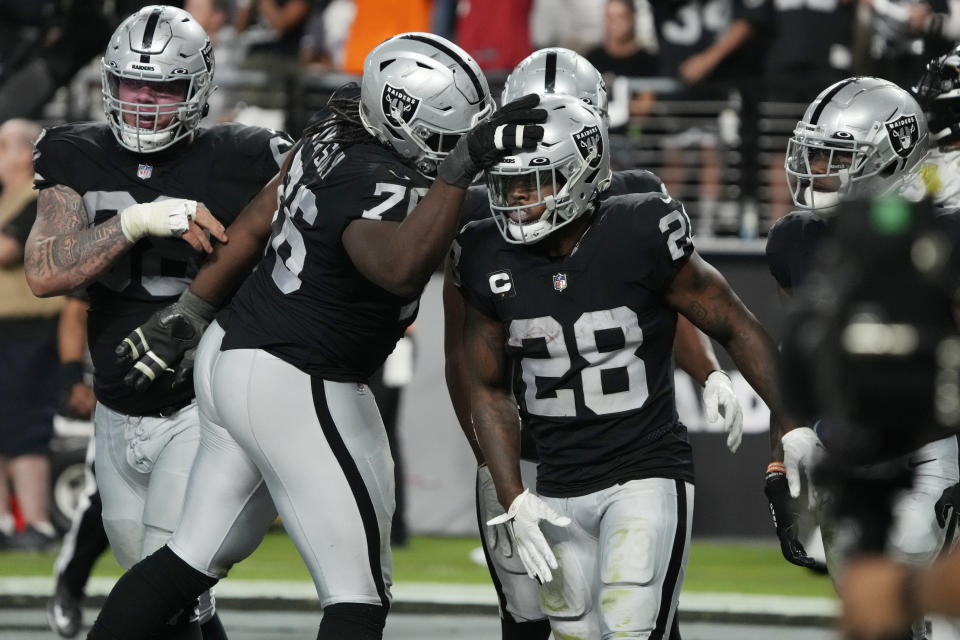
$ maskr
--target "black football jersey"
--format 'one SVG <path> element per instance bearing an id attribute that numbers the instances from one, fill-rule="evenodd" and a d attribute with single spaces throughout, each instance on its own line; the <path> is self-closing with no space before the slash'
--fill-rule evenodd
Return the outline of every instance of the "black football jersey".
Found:
<path id="1" fill-rule="evenodd" d="M 105 221 L 127 206 L 169 198 L 184 198 L 198 201 L 226 226 L 230 224 L 248 202 L 275 175 L 292 143 L 285 133 L 230 123 L 200 130 L 192 142 L 151 154 L 135 154 L 121 147 L 106 124 L 68 124 L 47 129 L 35 145 L 36 186 L 41 189 L 57 184 L 70 187 L 82 196 L 90 225 Z M 143 393 L 136 393 L 123 382 L 124 369 L 116 367 L 114 349 L 134 329 L 181 294 L 193 278 L 203 257 L 180 238 L 143 238 L 87 288 L 89 296 L 88 338 L 95 369 L 95 390 L 98 400 L 115 410 L 130 415 L 147 415 L 193 397 L 192 387 L 174 392 L 169 388 L 173 376 L 164 376 Z"/>
<path id="2" fill-rule="evenodd" d="M 634 193 L 665 192 L 665 186 L 658 176 L 647 170 L 634 169 L 612 173 L 611 184 L 606 192 L 605 197 Z M 475 186 L 469 188 L 466 193 L 464 202 L 461 208 L 460 225 L 483 219 L 491 216 L 491 212 L 487 190 L 486 186 Z"/>
<path id="3" fill-rule="evenodd" d="M 550 258 L 535 245 L 528 247 L 505 243 L 491 218 L 465 227 L 456 240 L 454 277 L 471 306 L 502 323 L 507 333 L 512 384 L 524 428 L 531 430 L 539 451 L 538 492 L 550 496 L 584 495 L 635 478 L 662 477 L 693 481 L 692 458 L 685 427 L 678 421 L 674 396 L 672 349 L 677 315 L 664 301 L 665 291 L 693 251 L 689 220 L 681 205 L 664 194 L 620 195 L 604 200 L 576 250 L 563 259 Z"/>
<path id="4" fill-rule="evenodd" d="M 343 150 L 338 144 L 319 144 L 316 135 L 298 149 L 282 189 L 280 208 L 274 218 L 272 234 L 264 260 L 239 290 L 224 321 L 226 332 L 221 348 L 261 348 L 312 375 L 335 381 L 364 381 L 379 368 L 417 315 L 419 296 L 403 298 L 386 291 L 363 276 L 354 265 L 340 240 L 343 232 L 354 219 L 402 221 L 426 193 L 430 183 L 386 148 L 374 143 L 358 143 Z"/>
<path id="5" fill-rule="evenodd" d="M 810 270 L 815 253 L 821 239 L 828 231 L 828 224 L 809 211 L 800 210 L 791 213 L 777 221 L 770 229 L 766 245 L 766 253 L 769 270 L 783 291 L 790 294 L 795 286 L 799 286 Z"/>

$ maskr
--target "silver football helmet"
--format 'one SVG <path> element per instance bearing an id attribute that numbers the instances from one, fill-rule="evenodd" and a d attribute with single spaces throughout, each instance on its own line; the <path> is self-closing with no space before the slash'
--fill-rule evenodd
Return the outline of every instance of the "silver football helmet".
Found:
<path id="1" fill-rule="evenodd" d="M 785 165 L 787 180 L 794 203 L 799 207 L 829 212 L 842 200 L 896 193 L 907 181 L 928 150 L 929 136 L 927 121 L 921 108 L 910 94 L 891 82 L 874 77 L 853 77 L 838 82 L 824 90 L 807 109 L 788 143 Z"/>
<path id="2" fill-rule="evenodd" d="M 574 96 L 599 112 L 603 118 L 607 117 L 608 96 L 605 83 L 602 76 L 596 68 L 580 54 L 566 48 L 545 48 L 534 52 L 519 63 L 507 78 L 501 98 L 501 104 L 506 104 L 530 93 L 541 95 L 554 93 Z"/>
<path id="3" fill-rule="evenodd" d="M 374 48 L 366 57 L 361 82 L 360 115 L 364 126 L 374 137 L 391 147 L 401 156 L 410 160 L 423 175 L 434 177 L 440 162 L 453 149 L 460 137 L 493 112 L 495 106 L 484 75 L 472 57 L 456 45 L 434 34 L 413 32 L 394 36 Z"/>
<path id="4" fill-rule="evenodd" d="M 207 100 L 213 88 L 214 56 L 211 43 L 205 31 L 189 13 L 176 7 L 155 5 L 146 6 L 123 21 L 113 34 L 102 59 L 101 70 L 103 103 L 107 121 L 118 141 L 123 147 L 138 153 L 155 152 L 164 149 L 193 134 L 207 110 Z M 163 105 L 138 103 L 120 100 L 120 82 L 146 82 L 154 86 L 169 86 L 184 94 L 182 101 Z M 175 114 L 167 126 L 159 126 L 169 112 Z M 132 117 L 133 124 L 124 121 L 124 115 Z"/>
<path id="5" fill-rule="evenodd" d="M 606 124 L 599 113 L 574 96 L 555 94 L 542 96 L 538 107 L 547 110 L 548 120 L 542 124 L 544 136 L 535 149 L 507 157 L 487 171 L 490 207 L 501 233 L 506 241 L 513 244 L 533 244 L 592 209 L 601 193 L 609 186 L 611 178 L 609 141 Z"/>

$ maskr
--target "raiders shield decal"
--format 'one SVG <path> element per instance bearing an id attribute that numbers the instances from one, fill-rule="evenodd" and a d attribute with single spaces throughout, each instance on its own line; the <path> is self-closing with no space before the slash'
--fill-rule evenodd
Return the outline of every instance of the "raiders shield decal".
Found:
<path id="1" fill-rule="evenodd" d="M 599 166 L 601 157 L 603 152 L 603 145 L 601 133 L 597 126 L 588 126 L 572 136 L 579 152 L 584 159 L 589 161 L 591 167 L 595 168 Z"/>
<path id="2" fill-rule="evenodd" d="M 401 127 L 401 121 L 408 123 L 412 120 L 420 104 L 420 100 L 410 95 L 403 88 L 396 88 L 386 83 L 382 95 L 382 105 L 383 111 L 389 123 L 395 127 Z"/>
<path id="3" fill-rule="evenodd" d="M 885 124 L 891 146 L 896 153 L 902 157 L 907 157 L 913 150 L 916 145 L 919 131 L 916 115 L 906 115 L 898 118 Z"/>

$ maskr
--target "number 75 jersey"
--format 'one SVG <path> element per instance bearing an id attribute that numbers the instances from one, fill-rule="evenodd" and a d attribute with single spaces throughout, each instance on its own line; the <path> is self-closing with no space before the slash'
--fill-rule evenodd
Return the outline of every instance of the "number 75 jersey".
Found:
<path id="1" fill-rule="evenodd" d="M 471 306 L 504 324 L 512 387 L 524 426 L 531 429 L 539 451 L 538 492 L 557 497 L 588 494 L 631 479 L 657 476 L 693 482 L 692 461 L 685 428 L 678 421 L 674 397 L 672 350 L 677 316 L 663 298 L 672 280 L 693 251 L 689 220 L 680 203 L 663 194 L 631 194 L 604 199 L 576 249 L 565 258 L 550 258 L 540 245 L 512 245 L 505 242 L 491 219 L 466 225 L 453 246 L 454 279 Z"/>

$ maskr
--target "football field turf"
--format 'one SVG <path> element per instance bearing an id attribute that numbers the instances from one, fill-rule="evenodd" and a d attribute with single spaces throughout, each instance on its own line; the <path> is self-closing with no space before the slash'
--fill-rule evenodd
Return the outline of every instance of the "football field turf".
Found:
<path id="1" fill-rule="evenodd" d="M 833 596 L 833 590 L 828 579 L 787 563 L 775 544 L 704 542 L 693 541 L 684 587 L 685 591 L 806 596 Z M 484 584 L 490 581 L 486 568 L 471 561 L 471 552 L 479 546 L 479 539 L 465 538 L 413 537 L 407 547 L 394 549 L 394 582 L 418 582 Z M 231 571 L 229 578 L 243 580 L 310 580 L 309 574 L 288 537 L 281 531 L 270 533 L 255 553 Z M 0 577 L 51 575 L 55 554 L 0 552 Z M 109 552 L 100 558 L 93 575 L 105 577 L 119 576 L 122 572 Z"/>

